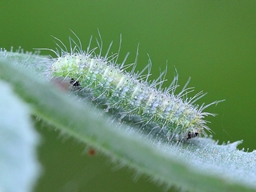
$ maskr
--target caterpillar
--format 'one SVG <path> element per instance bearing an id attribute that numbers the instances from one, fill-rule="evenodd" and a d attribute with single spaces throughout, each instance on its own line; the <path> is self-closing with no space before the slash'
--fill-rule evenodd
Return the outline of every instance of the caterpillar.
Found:
<path id="1" fill-rule="evenodd" d="M 131 65 L 125 64 L 128 54 L 122 63 L 118 65 L 117 61 L 120 51 L 120 46 L 117 54 L 112 54 L 108 56 L 112 43 L 110 45 L 105 55 L 102 54 L 102 39 L 98 40 L 96 48 L 90 48 L 92 37 L 90 39 L 89 45 L 86 50 L 83 50 L 81 41 L 76 34 L 72 31 L 77 39 L 77 43 L 74 39 L 69 38 L 70 46 L 70 52 L 67 48 L 58 38 L 54 37 L 60 44 L 57 43 L 57 50 L 49 49 L 57 55 L 57 60 L 51 65 L 51 78 L 62 78 L 69 82 L 72 90 L 80 96 L 85 98 L 104 110 L 115 118 L 121 121 L 138 127 L 142 132 L 157 138 L 161 138 L 167 141 L 185 141 L 195 137 L 204 135 L 212 130 L 206 125 L 207 121 L 203 119 L 208 115 L 215 116 L 215 114 L 203 111 L 210 106 L 218 103 L 221 101 L 215 101 L 209 104 L 200 106 L 194 103 L 206 94 L 201 91 L 192 97 L 188 98 L 187 93 L 193 90 L 187 87 L 189 80 L 180 93 L 175 94 L 175 91 L 178 86 L 178 76 L 177 74 L 168 88 L 162 88 L 163 79 L 166 74 L 166 70 L 160 74 L 159 78 L 153 81 L 149 81 L 150 72 L 152 64 L 151 60 L 141 73 L 134 73 L 137 60 L 137 55 L 134 63 Z M 148 69 L 148 73 L 145 77 L 141 74 Z M 126 69 L 132 65 L 132 70 L 128 72 Z M 97 48 L 100 53 L 95 53 Z M 122 40 L 120 35 L 120 45 Z"/>

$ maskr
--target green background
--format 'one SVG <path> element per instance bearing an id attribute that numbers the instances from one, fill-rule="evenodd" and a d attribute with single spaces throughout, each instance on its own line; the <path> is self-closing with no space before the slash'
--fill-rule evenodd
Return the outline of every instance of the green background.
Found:
<path id="1" fill-rule="evenodd" d="M 98 37 L 97 30 L 99 28 L 106 50 L 110 41 L 114 40 L 113 52 L 117 51 L 119 43 L 119 35 L 122 34 L 123 39 L 120 62 L 127 52 L 131 52 L 128 62 L 134 61 L 137 46 L 140 42 L 138 66 L 139 71 L 147 64 L 147 52 L 153 62 L 152 79 L 157 78 L 161 70 L 165 69 L 167 59 L 168 61 L 168 83 L 172 81 L 175 68 L 179 71 L 179 85 L 184 85 L 190 76 L 192 79 L 189 85 L 195 88 L 195 93 L 202 90 L 209 93 L 197 103 L 209 103 L 216 100 L 226 99 L 226 101 L 208 109 L 209 112 L 217 113 L 219 116 L 207 118 L 210 122 L 209 127 L 214 131 L 213 138 L 222 142 L 232 142 L 243 139 L 244 143 L 238 147 L 251 151 L 256 148 L 255 136 L 256 94 L 255 86 L 256 78 L 256 0 L 222 0 L 194 1 L 190 0 L 184 1 L 178 0 L 174 1 L 168 0 L 94 0 L 60 1 L 54 0 L 34 1 L 30 0 L 18 1 L 9 1 L 1 0 L 0 9 L 0 46 L 8 49 L 12 46 L 16 49 L 20 46 L 26 50 L 31 51 L 35 48 L 56 48 L 51 34 L 57 37 L 68 45 L 68 37 L 72 35 L 69 29 L 73 30 L 79 37 L 86 49 L 90 36 Z M 156 185 L 148 178 L 144 176 L 137 178 L 135 172 L 126 168 L 121 168 L 100 154 L 92 157 L 87 155 L 86 146 L 71 139 L 62 136 L 50 128 L 49 130 L 38 130 L 42 135 L 42 144 L 39 149 L 39 159 L 45 169 L 34 191 L 41 192 L 55 192 L 62 191 L 66 192 L 95 191 L 162 191 L 164 187 Z M 45 51 L 41 54 L 50 54 Z"/>

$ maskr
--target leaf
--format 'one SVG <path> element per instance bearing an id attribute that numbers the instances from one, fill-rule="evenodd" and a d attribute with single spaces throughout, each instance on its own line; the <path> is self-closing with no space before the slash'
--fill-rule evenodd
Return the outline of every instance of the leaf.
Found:
<path id="1" fill-rule="evenodd" d="M 38 143 L 39 138 L 33 129 L 32 124 L 30 117 L 30 112 L 27 106 L 15 95 L 10 86 L 6 83 L 0 81 L 0 91 L 1 95 L 0 102 L 0 171 L 0 191 L 3 192 L 18 192 L 16 191 L 25 192 L 32 191 L 34 184 L 38 177 L 39 173 L 39 165 L 37 161 L 36 151 L 36 147 Z"/>
<path id="2" fill-rule="evenodd" d="M 17 94 L 30 104 L 36 115 L 57 127 L 60 131 L 76 138 L 96 148 L 112 158 L 134 169 L 138 172 L 147 174 L 160 183 L 164 183 L 168 186 L 175 185 L 185 190 L 194 191 L 256 191 L 256 177 L 254 169 L 256 166 L 256 152 L 249 153 L 237 150 L 236 147 L 239 142 L 225 145 L 218 145 L 210 139 L 205 138 L 193 139 L 187 144 L 181 143 L 172 145 L 154 141 L 138 133 L 129 127 L 113 122 L 94 107 L 84 102 L 80 102 L 77 98 L 70 96 L 54 87 L 43 79 L 28 71 L 7 61 L 2 60 L 0 63 L 0 78 L 10 82 L 13 86 Z"/>

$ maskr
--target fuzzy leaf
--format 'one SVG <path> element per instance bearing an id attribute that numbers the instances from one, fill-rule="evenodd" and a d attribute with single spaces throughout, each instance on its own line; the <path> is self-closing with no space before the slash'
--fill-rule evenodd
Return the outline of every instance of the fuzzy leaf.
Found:
<path id="1" fill-rule="evenodd" d="M 188 143 L 178 144 L 166 144 L 152 140 L 138 133 L 132 128 L 113 122 L 92 106 L 80 101 L 58 90 L 43 79 L 28 71 L 5 60 L 0 60 L 0 78 L 5 80 L 11 83 L 16 91 L 32 108 L 35 114 L 55 126 L 61 131 L 82 141 L 96 148 L 112 158 L 119 161 L 123 164 L 135 169 L 137 172 L 147 174 L 160 183 L 164 183 L 169 186 L 175 185 L 189 191 L 256 191 L 256 176 L 253 168 L 256 167 L 256 152 L 245 152 L 237 150 L 236 147 L 239 142 L 225 145 L 218 145 L 210 139 L 205 138 L 193 139 Z"/>
<path id="2" fill-rule="evenodd" d="M 39 174 L 39 166 L 37 161 L 36 152 L 36 147 L 38 143 L 39 138 L 33 129 L 30 117 L 30 112 L 27 107 L 15 94 L 7 83 L 0 81 L 0 91 L 1 95 L 0 102 L 0 191 L 3 192 L 27 192 L 31 191 Z"/>

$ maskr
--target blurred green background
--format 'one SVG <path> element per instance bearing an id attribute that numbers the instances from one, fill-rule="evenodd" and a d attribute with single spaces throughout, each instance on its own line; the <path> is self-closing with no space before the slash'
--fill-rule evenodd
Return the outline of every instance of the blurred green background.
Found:
<path id="1" fill-rule="evenodd" d="M 9 49 L 12 45 L 15 49 L 20 46 L 26 50 L 31 51 L 35 48 L 56 48 L 51 35 L 56 36 L 68 45 L 68 37 L 72 35 L 70 28 L 80 37 L 85 49 L 91 35 L 97 37 L 97 27 L 100 30 L 106 50 L 109 43 L 113 40 L 114 44 L 112 51 L 116 53 L 119 43 L 119 35 L 122 34 L 123 39 L 120 62 L 127 52 L 131 52 L 128 62 L 134 62 L 137 44 L 140 43 L 138 70 L 142 69 L 147 63 L 147 52 L 153 62 L 152 79 L 157 78 L 161 70 L 165 69 L 167 59 L 168 61 L 168 83 L 172 81 L 175 68 L 179 71 L 179 85 L 184 85 L 190 76 L 192 79 L 189 85 L 195 87 L 196 92 L 203 90 L 209 93 L 197 103 L 209 103 L 216 100 L 226 99 L 226 101 L 216 106 L 209 107 L 208 111 L 218 113 L 218 117 L 211 117 L 206 120 L 212 121 L 208 126 L 214 131 L 213 138 L 221 142 L 244 140 L 240 148 L 247 148 L 251 151 L 256 148 L 255 136 L 256 124 L 255 118 L 256 112 L 256 91 L 255 87 L 256 77 L 256 1 L 252 0 L 199 0 L 195 1 L 167 0 L 87 0 L 59 1 L 55 0 L 35 1 L 30 0 L 18 1 L 9 1 L 1 0 L 0 9 L 0 46 Z M 59 133 L 49 129 L 50 130 L 38 130 L 42 134 L 43 142 L 39 149 L 39 159 L 44 167 L 44 171 L 34 191 L 43 192 L 114 191 L 162 191 L 164 187 L 156 185 L 144 176 L 134 179 L 137 173 L 126 168 L 121 169 L 101 154 L 91 157 L 86 154 L 86 146 L 69 138 L 63 138 Z M 41 54 L 50 54 L 45 51 Z"/>

